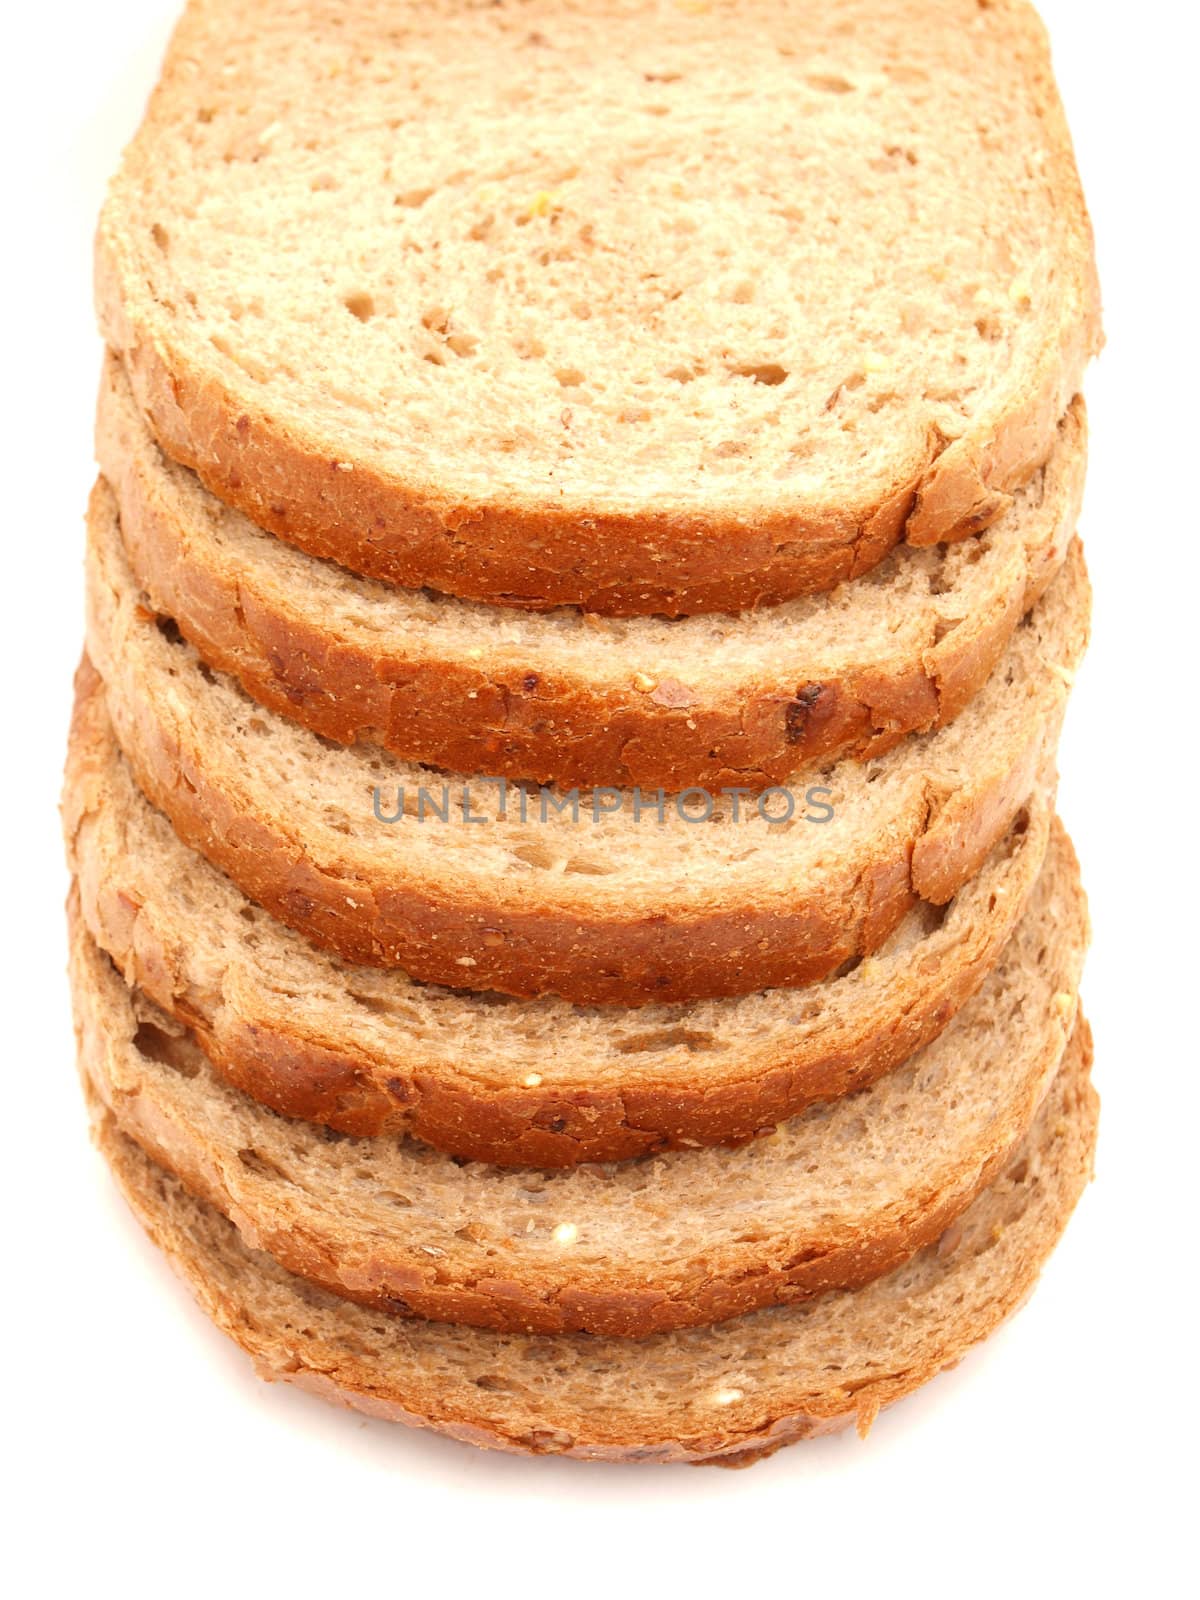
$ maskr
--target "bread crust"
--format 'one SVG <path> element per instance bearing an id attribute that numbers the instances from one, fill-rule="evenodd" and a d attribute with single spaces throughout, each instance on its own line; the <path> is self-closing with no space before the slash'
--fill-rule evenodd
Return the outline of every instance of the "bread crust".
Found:
<path id="1" fill-rule="evenodd" d="M 65 786 L 64 821 L 69 859 L 87 929 L 128 981 L 196 1034 L 213 1065 L 233 1086 L 279 1112 L 361 1136 L 413 1136 L 452 1155 L 499 1164 L 556 1168 L 636 1157 L 661 1149 L 743 1142 L 811 1104 L 862 1088 L 934 1039 L 980 985 L 1020 917 L 1046 852 L 1052 794 L 1039 794 L 1000 855 L 991 857 L 972 887 L 981 904 L 950 947 L 933 960 L 921 941 L 885 996 L 868 992 L 832 1026 L 754 1032 L 734 1058 L 701 1050 L 690 1074 L 652 1054 L 630 1053 L 625 1080 L 599 1082 L 586 1056 L 572 1063 L 578 1070 L 547 1078 L 539 1049 L 505 1079 L 483 1069 L 473 1050 L 453 1059 L 423 1046 L 419 1028 L 410 1033 L 403 1048 L 368 1047 L 351 1025 L 331 1032 L 327 1022 L 279 997 L 264 973 L 227 964 L 216 989 L 199 953 L 191 910 L 163 897 L 161 876 L 139 850 L 138 821 L 130 807 L 145 807 L 121 767 L 96 672 L 86 659 L 79 669 Z M 688 1032 L 688 1014 L 649 1017 L 650 1030 Z M 1070 849 L 1055 824 L 1055 849 Z"/>
<path id="2" fill-rule="evenodd" d="M 1079 972 L 1086 942 L 1086 916 L 1077 876 L 1065 889 L 1062 925 L 1033 931 L 1057 945 L 1052 966 L 1036 980 L 1062 998 L 1016 1041 L 994 1036 L 991 1050 L 1013 1055 L 1011 1074 L 987 1119 L 938 1163 L 938 1177 L 910 1177 L 900 1195 L 835 1224 L 807 1214 L 775 1219 L 770 1203 L 748 1241 L 711 1236 L 665 1247 L 648 1261 L 637 1253 L 582 1261 L 568 1246 L 548 1252 L 497 1238 L 493 1249 L 444 1247 L 457 1242 L 424 1226 L 403 1234 L 343 1220 L 333 1178 L 290 1173 L 276 1166 L 266 1119 L 226 1122 L 227 1112 L 207 1121 L 175 1087 L 198 1070 L 196 1062 L 156 1078 L 134 1041 L 145 1013 L 100 956 L 72 906 L 71 976 L 82 1073 L 125 1131 L 156 1162 L 234 1221 L 245 1238 L 295 1274 L 339 1296 L 384 1312 L 509 1332 L 566 1333 L 632 1338 L 722 1322 L 768 1306 L 788 1304 L 837 1288 L 855 1288 L 883 1275 L 938 1238 L 996 1176 L 1025 1136 L 1058 1069 L 1072 1029 Z M 766 1192 L 775 1195 L 787 1176 L 778 1173 Z M 361 1160 L 370 1168 L 373 1152 L 360 1146 Z M 872 1107 L 868 1096 L 860 1114 L 869 1121 Z M 630 1217 L 635 1234 L 647 1220 Z M 372 1181 L 387 1184 L 386 1167 Z"/>
<path id="3" fill-rule="evenodd" d="M 1025 1302 L 1092 1174 L 1099 1103 L 1088 1077 L 1092 1055 L 1090 1031 L 1080 1018 L 1063 1069 L 1011 1173 L 998 1181 L 1022 1202 L 1000 1229 L 992 1259 L 1002 1263 L 971 1308 L 922 1334 L 921 1348 L 851 1384 L 833 1373 L 821 1388 L 792 1379 L 785 1362 L 775 1369 L 771 1395 L 753 1407 L 707 1407 L 703 1426 L 694 1415 L 657 1414 L 648 1403 L 634 1418 L 576 1406 L 554 1379 L 489 1398 L 486 1388 L 442 1378 L 417 1356 L 386 1371 L 355 1347 L 352 1310 L 346 1341 L 307 1331 L 301 1315 L 292 1324 L 263 1297 L 263 1314 L 253 1298 L 260 1269 L 228 1229 L 222 1236 L 224 1260 L 193 1220 L 197 1208 L 121 1134 L 112 1117 L 93 1101 L 93 1135 L 132 1210 L 215 1323 L 251 1357 L 260 1376 L 295 1384 L 325 1399 L 373 1417 L 429 1428 L 478 1447 L 514 1453 L 621 1462 L 749 1465 L 789 1443 L 855 1425 L 864 1436 L 878 1412 L 955 1364 Z M 478 1359 L 479 1376 L 523 1358 L 506 1347 Z M 575 1342 L 567 1338 L 538 1347 L 545 1356 L 574 1353 Z M 719 1368 L 716 1361 L 687 1376 L 691 1383 L 712 1382 Z M 955 1273 L 955 1251 L 942 1261 L 942 1273 Z M 537 1363 L 538 1373 L 552 1373 L 554 1362 Z M 480 1346 L 498 1336 L 478 1334 Z M 298 1314 L 304 1301 L 293 1294 Z"/>
<path id="4" fill-rule="evenodd" d="M 806 762 L 845 756 L 867 759 L 893 747 L 907 732 L 931 730 L 953 720 L 987 680 L 1022 614 L 1035 605 L 1063 561 L 1079 509 L 1085 468 L 1084 413 L 1078 398 L 1061 421 L 1044 491 L 1054 519 L 983 610 L 965 617 L 944 636 L 878 662 L 852 661 L 833 674 L 785 655 L 751 679 L 621 682 L 579 664 L 506 651 L 500 659 L 468 661 L 456 637 L 439 653 L 400 630 L 361 636 L 326 619 L 303 592 L 285 595 L 247 566 L 218 561 L 163 473 L 113 392 L 121 376 L 110 367 L 102 382 L 97 427 L 98 460 L 119 501 L 122 538 L 135 576 L 156 610 L 174 621 L 208 664 L 235 677 L 259 702 L 339 743 L 376 742 L 404 757 L 452 770 L 575 785 L 597 784 L 681 790 L 693 785 L 764 787 L 784 781 Z"/>
<path id="5" fill-rule="evenodd" d="M 496 871 L 433 870 L 407 855 L 384 863 L 340 832 L 321 841 L 319 823 L 307 817 L 299 828 L 276 797 L 271 815 L 241 792 L 243 781 L 189 719 L 185 704 L 165 680 L 158 690 L 141 678 L 137 640 L 109 637 L 109 629 L 154 628 L 114 608 L 95 543 L 89 582 L 89 652 L 105 681 L 112 724 L 141 788 L 189 843 L 281 921 L 359 965 L 400 968 L 425 981 L 526 996 L 551 993 L 580 1004 L 633 1004 L 724 996 L 815 982 L 849 959 L 874 952 L 919 899 L 944 903 L 976 872 L 1027 800 L 1057 739 L 1066 690 L 1047 667 L 1047 693 L 998 759 L 939 794 L 926 779 L 905 788 L 883 838 L 873 836 L 870 855 L 848 860 L 807 895 L 785 882 L 755 882 L 714 895 L 708 884 L 680 885 L 666 907 L 655 889 L 604 894 L 607 879 L 559 874 L 532 894 L 527 880 Z M 1087 607 L 1082 558 L 1076 553 L 1064 580 Z M 93 533 L 111 513 L 110 493 L 101 485 L 92 500 Z M 1067 650 L 1082 649 L 1086 615 L 1079 611 Z"/>
<path id="6" fill-rule="evenodd" d="M 888 470 L 863 483 L 858 502 L 799 501 L 784 511 L 743 506 L 704 513 L 647 504 L 617 514 L 549 495 L 484 503 L 454 498 L 376 459 L 339 460 L 319 431 L 298 418 L 272 417 L 259 387 L 238 370 L 185 351 L 165 310 L 147 290 L 148 225 L 134 227 L 140 166 L 154 160 L 156 118 L 168 118 L 175 84 L 201 23 L 185 15 L 158 89 L 101 218 L 96 249 L 96 305 L 102 333 L 124 359 L 140 407 L 165 452 L 194 470 L 210 490 L 269 530 L 311 552 L 388 582 L 523 608 L 570 604 L 611 615 L 743 610 L 830 587 L 867 570 L 902 539 L 921 545 L 963 537 L 993 522 L 1050 452 L 1057 424 L 1101 342 L 1099 302 L 1089 221 L 1041 27 L 1028 6 L 1007 6 L 1008 47 L 1037 105 L 1047 182 L 1071 228 L 1058 272 L 1062 298 L 1037 358 L 984 395 L 957 437 L 947 438 L 932 424 L 898 448 Z"/>

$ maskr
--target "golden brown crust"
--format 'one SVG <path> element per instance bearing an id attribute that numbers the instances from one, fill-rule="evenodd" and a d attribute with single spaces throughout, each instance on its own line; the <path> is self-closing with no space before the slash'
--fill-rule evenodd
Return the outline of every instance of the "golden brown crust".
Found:
<path id="1" fill-rule="evenodd" d="M 878 1370 L 866 1384 L 849 1388 L 832 1376 L 827 1390 L 787 1389 L 786 1376 L 771 1410 L 744 1422 L 724 1408 L 707 1429 L 673 1427 L 648 1409 L 635 1426 L 597 1413 L 559 1415 L 553 1388 L 532 1410 L 488 1405 L 486 1393 L 476 1387 L 472 1404 L 408 1367 L 399 1379 L 378 1369 L 367 1357 L 315 1335 L 299 1336 L 266 1323 L 206 1254 L 203 1242 L 172 1209 L 172 1180 L 153 1168 L 100 1107 L 93 1108 L 93 1135 L 140 1224 L 171 1261 L 212 1320 L 251 1357 L 261 1377 L 286 1381 L 366 1415 L 437 1431 L 476 1446 L 522 1454 L 554 1454 L 589 1460 L 747 1465 L 792 1442 L 855 1424 L 863 1435 L 879 1412 L 956 1363 L 1025 1302 L 1092 1174 L 1099 1101 L 1088 1080 L 1092 1054 L 1090 1030 L 1081 1018 L 1045 1118 L 1039 1155 L 1044 1178 L 1030 1185 L 1042 1214 L 1032 1220 L 1021 1243 L 989 1285 L 988 1299 L 897 1370 Z"/>
<path id="2" fill-rule="evenodd" d="M 445 1251 L 373 1233 L 365 1240 L 314 1204 L 293 1207 L 280 1199 L 277 1178 L 261 1181 L 233 1144 L 209 1138 L 184 1106 L 144 1084 L 130 1040 L 138 1022 L 126 1001 L 124 1019 L 102 1000 L 96 972 L 100 959 L 72 904 L 71 973 L 81 1072 L 126 1134 L 189 1189 L 234 1221 L 243 1235 L 289 1271 L 343 1298 L 393 1314 L 509 1332 L 584 1333 L 617 1338 L 639 1338 L 683 1328 L 714 1325 L 771 1305 L 788 1304 L 837 1288 L 855 1288 L 885 1274 L 937 1239 L 995 1177 L 1026 1134 L 1059 1067 L 1073 1024 L 1074 1004 L 1048 1017 L 1019 1062 L 1019 1077 L 1005 1092 L 992 1120 L 955 1157 L 954 1170 L 934 1192 L 911 1184 L 901 1204 L 866 1214 L 854 1230 L 804 1217 L 787 1224 L 763 1222 L 749 1247 L 708 1248 L 698 1260 L 578 1262 L 508 1249 L 497 1259 L 452 1259 Z"/>
<path id="3" fill-rule="evenodd" d="M 1039 797 L 993 873 L 990 909 L 974 917 L 950 949 L 936 962 L 918 948 L 894 1005 L 858 1005 L 836 1027 L 749 1040 L 735 1062 L 720 1069 L 702 1052 L 690 1077 L 633 1051 L 626 1080 L 597 1084 L 582 1061 L 574 1078 L 505 1083 L 422 1047 L 416 1032 L 406 1051 L 370 1050 L 351 1027 L 331 1038 L 307 1009 L 280 1002 L 255 975 L 225 972 L 216 996 L 197 969 L 188 921 L 169 900 L 158 902 L 156 875 L 125 845 L 127 800 L 98 676 L 86 658 L 78 673 L 65 788 L 65 827 L 69 856 L 87 929 L 128 980 L 197 1035 L 214 1066 L 237 1088 L 277 1111 L 357 1135 L 412 1135 L 453 1155 L 497 1163 L 558 1167 L 631 1158 L 659 1149 L 745 1141 L 812 1103 L 863 1088 L 937 1036 L 982 982 L 1020 916 L 1046 850 L 1050 797 Z M 1070 849 L 1057 828 L 1055 849 Z"/>
<path id="4" fill-rule="evenodd" d="M 1077 400 L 1061 423 L 1050 497 L 1061 508 L 1058 522 L 986 613 L 966 618 L 935 643 L 877 668 L 850 662 L 843 673 L 799 680 L 786 659 L 754 681 L 687 684 L 647 681 L 644 689 L 546 663 L 533 651 L 522 661 L 467 662 L 458 647 L 435 656 L 394 633 L 362 640 L 255 583 L 251 572 L 217 564 L 188 532 L 142 441 L 132 439 L 110 388 L 118 376 L 110 372 L 102 384 L 97 431 L 99 461 L 119 501 L 122 538 L 135 576 L 157 611 L 173 620 L 209 665 L 237 677 L 246 691 L 268 707 L 338 742 L 374 741 L 405 757 L 453 770 L 578 785 L 600 784 L 680 790 L 692 785 L 762 787 L 782 782 L 807 762 L 850 754 L 865 760 L 890 748 L 910 731 L 928 731 L 954 719 L 985 682 L 1023 613 L 1038 601 L 1065 556 L 1083 490 L 1083 405 Z"/>

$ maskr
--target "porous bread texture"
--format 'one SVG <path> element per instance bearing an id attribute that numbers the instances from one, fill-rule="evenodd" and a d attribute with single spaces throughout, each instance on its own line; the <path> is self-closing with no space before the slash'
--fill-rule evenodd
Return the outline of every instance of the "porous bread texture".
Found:
<path id="1" fill-rule="evenodd" d="M 1027 1299 L 1091 1175 L 1099 1104 L 1089 1081 L 1091 1034 L 1080 1018 L 1060 1071 L 1030 1132 L 1000 1174 L 939 1240 L 891 1273 L 856 1291 L 834 1291 L 796 1306 L 773 1308 L 710 1327 L 682 1330 L 634 1342 L 587 1336 L 502 1334 L 416 1319 L 391 1318 L 336 1298 L 288 1273 L 268 1255 L 251 1250 L 225 1218 L 148 1160 L 98 1105 L 93 1104 L 95 1138 L 133 1211 L 218 1326 L 249 1354 L 263 1378 L 284 1380 L 369 1415 L 432 1429 L 483 1448 L 611 1461 L 750 1463 L 789 1443 L 855 1423 L 864 1435 L 880 1410 L 955 1364 Z"/>
<path id="2" fill-rule="evenodd" d="M 1038 600 L 1065 557 L 1078 513 L 1086 455 L 1083 405 L 1077 400 L 1062 419 L 1052 456 L 991 528 L 955 545 L 896 551 L 865 576 L 835 591 L 738 616 L 612 619 L 564 608 L 548 614 L 521 613 L 368 581 L 283 544 L 207 493 L 194 474 L 163 457 L 140 418 L 119 361 L 110 354 L 102 379 L 97 424 L 97 458 L 119 501 L 121 532 L 133 574 L 159 614 L 172 618 L 208 664 L 235 676 L 252 697 L 337 742 L 373 741 L 406 758 L 454 770 L 544 781 L 681 789 L 691 785 L 763 787 L 781 781 L 809 760 L 879 755 L 911 730 L 925 731 L 952 720 L 985 682 L 1022 614 Z"/>
<path id="3" fill-rule="evenodd" d="M 933 1039 L 980 984 L 1018 920 L 1046 853 L 1053 784 L 1044 784 L 981 869 L 945 908 L 915 907 L 876 955 L 805 991 L 773 990 L 725 1000 L 640 1008 L 578 1008 L 558 1000 L 514 1001 L 427 986 L 401 972 L 343 965 L 252 905 L 231 882 L 178 840 L 168 821 L 142 798 L 113 739 L 98 678 L 86 661 L 79 672 L 64 796 L 66 845 L 87 929 L 128 980 L 196 1034 L 214 1065 L 236 1087 L 277 1111 L 358 1135 L 411 1134 L 453 1155 L 498 1163 L 558 1167 L 636 1157 L 658 1149 L 742 1141 L 819 1101 L 861 1088 Z"/>
<path id="4" fill-rule="evenodd" d="M 280 1117 L 224 1083 L 193 1038 L 124 981 L 73 915 L 72 982 L 83 1070 L 122 1128 L 156 1160 L 235 1220 L 248 1240 L 303 1277 L 381 1310 L 501 1329 L 638 1336 L 717 1321 L 877 1277 L 937 1238 L 990 1180 L 1028 1128 L 1061 1060 L 1072 1025 L 1087 934 L 1086 908 L 1070 849 L 1054 850 L 1024 918 L 981 988 L 933 1043 L 869 1087 L 784 1122 L 772 1134 L 739 1149 L 698 1149 L 558 1172 L 457 1162 L 413 1140 L 351 1138 Z"/>
<path id="5" fill-rule="evenodd" d="M 867 569 L 900 539 L 927 545 L 985 527 L 1044 458 L 1101 333 L 1091 234 L 1042 27 L 1024 0 L 848 0 L 834 8 L 776 1 L 530 0 L 518 7 L 388 0 L 359 4 L 193 0 L 176 32 L 158 89 L 109 193 L 97 235 L 97 303 L 104 334 L 126 361 L 138 400 L 165 449 L 258 523 L 313 552 L 390 581 L 518 606 L 569 603 L 612 614 L 736 610 L 828 587 Z"/>
<path id="6" fill-rule="evenodd" d="M 113 727 L 142 789 L 180 833 L 265 908 L 318 943 L 361 965 L 398 966 L 420 980 L 523 995 L 551 992 L 578 1003 L 639 1003 L 713 997 L 817 981 L 847 960 L 877 950 L 918 898 L 943 904 L 975 872 L 1024 806 L 1055 743 L 1072 672 L 1086 641 L 1089 596 L 1079 545 L 979 693 L 953 723 L 931 735 L 911 736 L 878 759 L 810 767 L 795 776 L 791 821 L 771 822 L 783 810 L 715 798 L 707 821 L 690 821 L 667 800 L 663 823 L 636 811 L 629 791 L 600 794 L 620 807 L 603 814 L 583 796 L 577 820 L 544 790 L 522 820 L 518 795 L 412 766 L 385 752 L 336 747 L 251 701 L 232 681 L 206 668 L 176 632 L 156 626 L 128 572 L 110 490 L 99 484 L 89 518 L 88 651 L 104 679 Z M 826 789 L 834 820 L 823 824 L 803 819 L 803 797 L 814 784 Z M 446 822 L 421 812 L 420 789 L 450 795 Z M 391 814 L 401 788 L 405 813 L 394 825 L 378 819 Z"/>

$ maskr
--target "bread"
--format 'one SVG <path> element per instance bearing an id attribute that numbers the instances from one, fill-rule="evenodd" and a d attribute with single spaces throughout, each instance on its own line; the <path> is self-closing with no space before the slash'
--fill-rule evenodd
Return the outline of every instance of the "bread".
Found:
<path id="1" fill-rule="evenodd" d="M 858 1093 L 815 1107 L 743 1149 L 700 1149 L 554 1172 L 457 1162 L 412 1140 L 350 1138 L 279 1116 L 222 1082 L 190 1035 L 120 977 L 75 916 L 71 976 L 83 1072 L 127 1134 L 235 1221 L 248 1239 L 298 1274 L 379 1309 L 495 1328 L 635 1337 L 714 1321 L 877 1277 L 938 1237 L 992 1177 L 1027 1130 L 1062 1057 L 1071 1028 L 1087 935 L 1086 911 L 1071 851 L 1055 849 L 1023 919 L 979 991 L 926 1049 Z"/>
<path id="2" fill-rule="evenodd" d="M 356 963 L 399 967 L 424 981 L 525 995 L 552 992 L 582 1004 L 675 1001 L 807 983 L 880 946 L 918 898 L 942 904 L 974 873 L 1023 807 L 1055 742 L 1071 672 L 1085 644 L 1089 599 L 1078 548 L 980 692 L 952 724 L 865 763 L 846 761 L 798 773 L 793 793 L 761 802 L 715 796 L 665 801 L 660 825 L 651 798 L 614 790 L 581 797 L 536 793 L 521 820 L 522 796 L 414 768 L 383 752 L 336 747 L 250 701 L 232 681 L 205 668 L 171 625 L 147 611 L 125 565 L 111 492 L 101 484 L 93 497 L 89 541 L 89 651 L 105 682 L 112 724 L 142 789 L 180 833 L 276 917 Z"/>
<path id="3" fill-rule="evenodd" d="M 778 990 L 689 1005 L 583 1009 L 555 1000 L 510 1002 L 417 984 L 401 972 L 344 966 L 251 905 L 231 881 L 178 841 L 168 821 L 141 797 L 114 742 L 95 671 L 85 664 L 79 674 L 65 789 L 66 842 L 86 927 L 130 982 L 196 1034 L 213 1064 L 233 1085 L 277 1111 L 358 1135 L 411 1134 L 453 1155 L 499 1163 L 557 1167 L 634 1157 L 662 1148 L 742 1141 L 813 1103 L 862 1087 L 930 1041 L 979 986 L 1017 922 L 1046 851 L 1053 797 L 1037 789 L 1011 832 L 945 910 L 921 904 L 908 915 L 877 955 L 802 993 Z M 1059 832 L 1055 852 L 1069 848 Z"/>
<path id="4" fill-rule="evenodd" d="M 110 355 L 101 386 L 97 433 L 98 461 L 118 497 L 122 535 L 132 571 L 158 613 L 171 617 L 209 665 L 236 676 L 252 697 L 337 742 L 370 740 L 406 758 L 454 770 L 564 783 L 679 788 L 781 783 L 809 760 L 880 754 L 913 729 L 924 731 L 953 719 L 986 680 L 1022 614 L 1038 599 L 1064 558 L 1078 512 L 1085 458 L 1082 402 L 1076 402 L 1061 422 L 1052 457 L 988 531 L 954 545 L 901 550 L 837 593 L 730 617 L 602 619 L 571 610 L 529 615 L 361 580 L 266 535 L 206 492 L 195 476 L 162 456 L 145 429 L 118 361 Z"/>
<path id="5" fill-rule="evenodd" d="M 160 84 L 107 198 L 97 240 L 99 319 L 162 446 L 223 499 L 303 548 L 388 581 L 515 605 L 577 604 L 616 615 L 744 609 L 833 585 L 870 567 L 898 540 L 927 545 L 986 527 L 1043 460 L 1100 334 L 1090 229 L 1041 26 L 1024 0 L 847 0 L 835 7 L 765 0 L 528 2 L 518 7 L 380 0 L 356 6 L 193 0 L 176 32 Z"/>
<path id="6" fill-rule="evenodd" d="M 314 1288 L 246 1245 L 230 1222 L 149 1161 L 100 1107 L 95 1110 L 95 1137 L 134 1212 L 219 1327 L 251 1356 L 262 1377 L 282 1379 L 370 1415 L 430 1428 L 486 1448 L 607 1460 L 749 1464 L 783 1445 L 853 1423 L 865 1434 L 878 1411 L 956 1363 L 1026 1299 L 1091 1175 L 1098 1106 L 1087 1076 L 1092 1053 L 1086 1024 L 1079 1021 L 1060 1072 L 1029 1135 L 1000 1174 L 937 1243 L 888 1275 L 855 1292 L 834 1291 L 799 1305 L 775 1308 L 712 1327 L 679 1331 L 636 1343 L 578 1335 L 507 1335 L 438 1323 L 385 1317 Z"/>

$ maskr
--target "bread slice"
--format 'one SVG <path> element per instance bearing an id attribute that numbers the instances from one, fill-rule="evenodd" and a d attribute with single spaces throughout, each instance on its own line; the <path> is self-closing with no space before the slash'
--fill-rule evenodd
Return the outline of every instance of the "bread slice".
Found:
<path id="1" fill-rule="evenodd" d="M 516 605 L 577 604 L 609 614 L 737 610 L 830 586 L 867 568 L 900 539 L 927 545 L 985 527 L 1045 457 L 1100 332 L 1090 229 L 1041 26 L 1024 0 L 849 0 L 835 7 L 765 0 L 702 3 L 528 0 L 519 7 L 379 0 L 352 9 L 194 0 L 177 29 L 158 89 L 107 198 L 97 238 L 99 318 L 163 447 L 223 499 L 307 550 L 392 582 Z"/>
<path id="2" fill-rule="evenodd" d="M 855 1423 L 864 1434 L 879 1411 L 955 1364 L 1027 1298 L 1091 1175 L 1099 1104 L 1089 1082 L 1091 1037 L 1080 1019 L 1061 1069 L 1027 1138 L 991 1184 L 937 1242 L 897 1269 L 856 1292 L 834 1291 L 796 1306 L 773 1308 L 712 1327 L 682 1330 L 635 1343 L 583 1335 L 525 1336 L 385 1316 L 336 1298 L 287 1273 L 268 1255 L 252 1250 L 224 1217 L 147 1159 L 101 1107 L 95 1107 L 95 1137 L 134 1212 L 219 1327 L 252 1357 L 261 1376 L 290 1382 L 370 1415 L 436 1430 L 485 1448 L 606 1460 L 746 1465 L 789 1443 Z"/>
<path id="3" fill-rule="evenodd" d="M 68 852 L 88 930 L 131 983 L 196 1033 L 213 1064 L 234 1085 L 275 1110 L 358 1135 L 411 1134 L 453 1155 L 499 1163 L 558 1167 L 639 1156 L 657 1149 L 742 1141 L 819 1101 L 863 1087 L 932 1040 L 981 983 L 1020 917 L 1046 851 L 1052 803 L 1049 787 L 1036 791 L 1010 833 L 946 909 L 918 905 L 876 955 L 804 992 L 777 990 L 689 1005 L 583 1009 L 554 999 L 518 1002 L 429 987 L 396 971 L 344 966 L 253 906 L 230 881 L 178 840 L 169 822 L 143 799 L 111 734 L 98 677 L 86 663 L 79 674 L 64 803 Z M 1053 849 L 1061 859 L 1070 849 L 1059 830 Z"/>
<path id="4" fill-rule="evenodd" d="M 89 651 L 104 679 L 113 726 L 141 787 L 189 842 L 278 918 L 357 964 L 399 966 L 424 981 L 525 995 L 552 992 L 581 1003 L 639 1003 L 702 998 L 811 982 L 883 943 L 918 897 L 942 904 L 975 872 L 1027 801 L 1057 736 L 1071 672 L 1085 644 L 1089 601 L 1084 567 L 1077 549 L 979 694 L 952 724 L 865 763 L 846 761 L 798 773 L 793 793 L 765 802 L 708 795 L 664 799 L 661 824 L 652 798 L 629 791 L 528 795 L 430 772 L 380 751 L 335 747 L 250 700 L 232 681 L 204 667 L 174 629 L 148 612 L 125 563 L 111 492 L 101 484 L 93 498 L 89 542 Z"/>
<path id="5" fill-rule="evenodd" d="M 353 1138 L 278 1116 L 223 1082 L 193 1037 L 124 981 L 75 916 L 71 973 L 83 1071 L 124 1130 L 193 1189 L 235 1219 L 246 1237 L 298 1274 L 382 1310 L 503 1329 L 589 1332 L 632 1337 L 729 1318 L 768 1305 L 871 1280 L 937 1238 L 992 1178 L 1027 1129 L 1058 1067 L 1072 1026 L 1087 934 L 1085 902 L 1068 848 L 1053 855 L 1017 930 L 979 991 L 925 1050 L 857 1094 L 817 1106 L 742 1149 L 698 1149 L 558 1172 L 458 1162 L 411 1140 Z"/>
<path id="6" fill-rule="evenodd" d="M 784 781 L 808 760 L 880 754 L 914 728 L 923 732 L 953 719 L 987 679 L 1022 614 L 1034 604 L 1062 563 L 1075 524 L 1084 475 L 1084 415 L 1079 401 L 1063 417 L 1051 457 L 993 526 L 973 539 L 931 549 L 897 551 L 867 576 L 826 597 L 799 600 L 737 617 L 603 619 L 567 609 L 548 615 L 523 614 L 362 580 L 284 545 L 208 494 L 193 474 L 165 459 L 146 431 L 117 358 L 109 357 L 102 382 L 97 426 L 97 458 L 119 501 L 122 534 L 132 571 L 158 613 L 171 617 L 209 665 L 234 675 L 254 698 L 337 742 L 370 740 L 404 757 L 450 769 L 572 784 L 763 786 Z"/>

